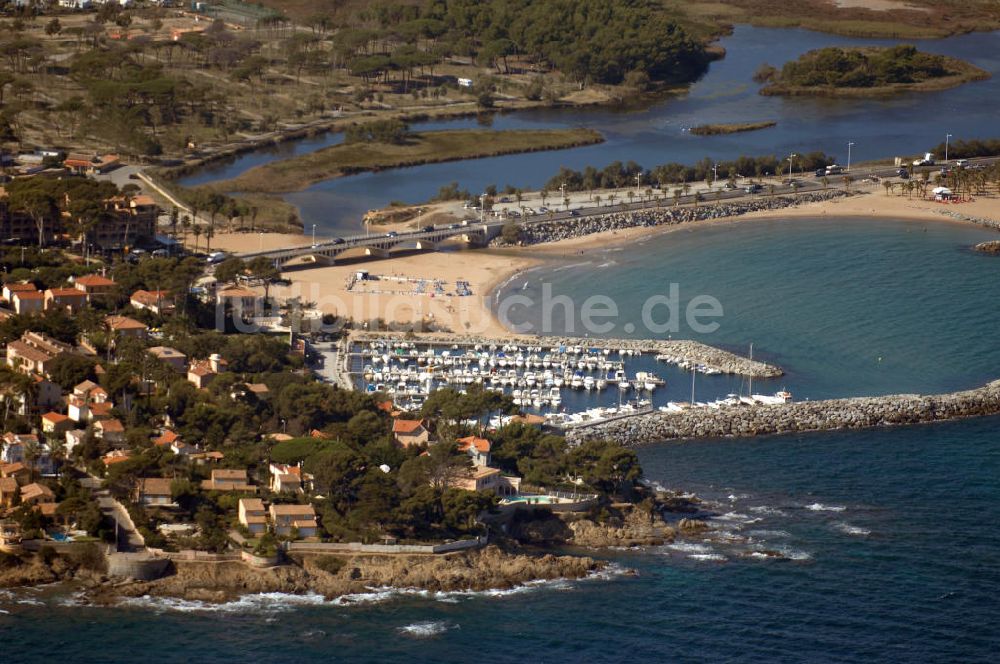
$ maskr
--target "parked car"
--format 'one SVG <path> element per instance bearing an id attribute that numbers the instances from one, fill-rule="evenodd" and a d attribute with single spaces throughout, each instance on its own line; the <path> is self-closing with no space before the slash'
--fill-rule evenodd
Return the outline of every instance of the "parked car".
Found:
<path id="1" fill-rule="evenodd" d="M 206 260 L 208 264 L 216 264 L 221 262 L 225 260 L 227 256 L 225 252 L 213 252 L 209 254 Z"/>
<path id="2" fill-rule="evenodd" d="M 344 243 L 344 239 L 339 237 L 332 239 L 332 243 L 335 245 L 343 244 Z"/>
<path id="3" fill-rule="evenodd" d="M 959 168 L 963 168 L 967 166 L 968 164 L 968 160 L 966 159 L 958 159 L 954 161 L 954 166 Z"/>
<path id="4" fill-rule="evenodd" d="M 424 232 L 431 232 L 435 230 L 435 229 L 434 225 L 427 225 L 422 228 L 423 233 Z"/>
<path id="5" fill-rule="evenodd" d="M 752 194 L 758 192 L 762 190 L 762 185 L 754 183 L 753 184 L 747 185 L 744 189 L 746 193 Z"/>
<path id="6" fill-rule="evenodd" d="M 910 176 L 908 170 L 904 168 L 902 168 L 897 171 L 897 174 L 899 178 L 904 180 L 909 179 Z"/>
<path id="7" fill-rule="evenodd" d="M 571 210 L 570 212 L 570 216 L 575 217 L 581 216 L 578 210 Z"/>
<path id="8" fill-rule="evenodd" d="M 820 168 L 816 170 L 814 174 L 816 178 L 826 177 L 827 173 L 827 172 L 825 168 Z"/>
<path id="9" fill-rule="evenodd" d="M 398 233 L 395 231 L 390 231 L 385 234 L 386 237 L 393 238 L 398 237 Z"/>

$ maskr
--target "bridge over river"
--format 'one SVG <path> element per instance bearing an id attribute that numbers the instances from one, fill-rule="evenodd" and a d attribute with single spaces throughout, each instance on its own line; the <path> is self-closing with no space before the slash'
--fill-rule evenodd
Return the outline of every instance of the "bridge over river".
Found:
<path id="1" fill-rule="evenodd" d="M 310 257 L 317 263 L 332 263 L 339 256 L 349 253 L 354 257 L 387 258 L 395 251 L 412 250 L 435 251 L 440 243 L 451 241 L 458 241 L 469 246 L 484 246 L 501 233 L 504 221 L 492 221 L 483 223 L 455 224 L 430 230 L 359 235 L 299 246 L 243 253 L 238 255 L 242 260 L 251 260 L 261 256 L 271 259 L 279 266 L 295 258 Z"/>

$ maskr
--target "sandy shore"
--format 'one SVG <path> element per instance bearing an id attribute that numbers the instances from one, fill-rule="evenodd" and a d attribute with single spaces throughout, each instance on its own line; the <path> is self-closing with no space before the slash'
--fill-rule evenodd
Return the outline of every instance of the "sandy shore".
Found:
<path id="1" fill-rule="evenodd" d="M 759 219 L 836 218 L 852 217 L 962 223 L 940 213 L 946 210 L 970 216 L 1000 220 L 1000 202 L 995 198 L 980 198 L 972 202 L 947 205 L 930 201 L 885 194 L 879 189 L 863 195 L 744 215 L 669 226 L 623 229 L 519 249 L 499 250 L 492 249 L 458 250 L 406 255 L 389 259 L 287 271 L 285 275 L 292 282 L 290 286 L 273 288 L 272 293 L 280 297 L 302 297 L 303 301 L 314 303 L 321 311 L 360 321 L 377 319 L 408 324 L 421 320 L 425 329 L 434 328 L 492 336 L 502 336 L 510 334 L 491 313 L 490 298 L 495 289 L 518 273 L 549 261 L 563 259 L 656 235 L 693 230 L 700 226 L 737 223 Z M 213 239 L 213 247 L 236 252 L 258 250 L 262 243 L 265 248 L 308 244 L 312 236 L 287 234 L 265 234 L 262 239 L 256 234 L 220 234 Z M 348 290 L 347 283 L 358 270 L 390 278 Z M 431 286 L 422 294 L 415 293 L 416 280 L 442 280 L 445 294 L 434 294 Z M 467 280 L 473 295 L 460 297 L 453 294 L 456 280 Z"/>

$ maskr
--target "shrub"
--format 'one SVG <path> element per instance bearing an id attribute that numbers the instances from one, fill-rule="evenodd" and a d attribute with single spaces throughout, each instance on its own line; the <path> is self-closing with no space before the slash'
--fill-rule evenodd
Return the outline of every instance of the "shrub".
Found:
<path id="1" fill-rule="evenodd" d="M 319 569 L 332 575 L 336 574 L 347 564 L 342 558 L 330 555 L 316 557 L 314 561 L 315 566 Z"/>

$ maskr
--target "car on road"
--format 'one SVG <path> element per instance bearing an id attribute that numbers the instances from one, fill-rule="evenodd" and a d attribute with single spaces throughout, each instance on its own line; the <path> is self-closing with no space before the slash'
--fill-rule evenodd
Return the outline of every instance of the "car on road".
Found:
<path id="1" fill-rule="evenodd" d="M 967 166 L 968 164 L 968 160 L 966 159 L 958 159 L 954 161 L 954 166 L 959 168 L 963 168 Z"/>
<path id="2" fill-rule="evenodd" d="M 751 194 L 761 191 L 763 187 L 759 184 L 753 183 L 754 184 L 747 185 L 744 189 L 745 192 Z"/>
<path id="3" fill-rule="evenodd" d="M 727 190 L 734 190 L 738 188 L 736 184 L 735 183 L 731 181 L 727 181 L 723 187 Z"/>
<path id="4" fill-rule="evenodd" d="M 816 170 L 814 174 L 816 178 L 826 177 L 827 173 L 826 168 L 820 168 Z"/>
<path id="5" fill-rule="evenodd" d="M 206 261 L 209 264 L 216 264 L 221 262 L 225 260 L 228 255 L 224 252 L 218 251 L 220 252 L 213 252 L 208 255 Z"/>
<path id="6" fill-rule="evenodd" d="M 332 240 L 332 244 L 337 245 L 342 244 L 346 241 L 342 238 L 338 237 Z"/>
<path id="7" fill-rule="evenodd" d="M 453 223 L 448 226 L 449 229 L 457 229 L 461 227 L 461 225 L 457 223 Z"/>
<path id="8" fill-rule="evenodd" d="M 398 237 L 398 232 L 394 231 L 390 231 L 385 234 L 386 237 L 393 238 Z"/>
<path id="9" fill-rule="evenodd" d="M 571 210 L 569 213 L 571 217 L 576 217 L 580 216 L 580 212 L 577 210 Z"/>
<path id="10" fill-rule="evenodd" d="M 423 233 L 424 232 L 431 232 L 435 230 L 435 229 L 434 225 L 427 225 L 422 228 Z"/>
<path id="11" fill-rule="evenodd" d="M 899 171 L 897 171 L 897 174 L 900 179 L 906 180 L 910 178 L 909 172 L 905 169 L 899 169 Z"/>

